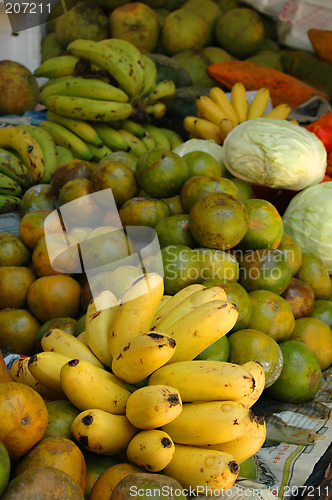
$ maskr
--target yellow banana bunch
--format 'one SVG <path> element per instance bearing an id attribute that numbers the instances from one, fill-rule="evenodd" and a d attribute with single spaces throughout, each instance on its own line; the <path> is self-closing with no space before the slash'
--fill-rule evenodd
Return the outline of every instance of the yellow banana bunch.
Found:
<path id="1" fill-rule="evenodd" d="M 210 402 L 186 403 L 183 404 L 181 413 L 175 419 L 168 423 L 161 426 L 163 430 L 169 434 L 175 443 L 199 446 L 210 444 L 216 444 L 229 441 L 237 438 L 245 432 L 254 416 L 250 409 L 237 401 L 208 401 Z"/>
<path id="2" fill-rule="evenodd" d="M 153 385 L 151 386 L 145 386 L 138 389 L 129 396 L 126 407 L 126 416 L 132 425 L 140 429 L 152 429 L 160 427 L 170 422 L 178 417 L 182 410 L 182 401 L 178 390 L 173 387 L 165 385 Z"/>
<path id="3" fill-rule="evenodd" d="M 201 95 L 196 99 L 197 117 L 191 116 L 185 117 L 183 124 L 188 133 L 190 138 L 208 139 L 213 140 L 218 144 L 222 144 L 229 133 L 239 124 L 245 121 L 261 117 L 281 119 L 287 119 L 291 110 L 290 106 L 286 104 L 281 104 L 266 114 L 266 110 L 270 97 L 270 93 L 268 88 L 263 87 L 258 90 L 252 102 L 248 103 L 246 95 L 246 88 L 242 82 L 236 82 L 232 87 L 228 98 L 224 91 L 219 87 L 214 87 L 210 89 L 209 96 Z"/>
<path id="4" fill-rule="evenodd" d="M 170 337 L 156 331 L 153 331 L 133 337 L 128 343 L 123 344 L 118 350 L 114 352 L 112 366 L 112 370 L 115 375 L 121 379 L 131 384 L 135 384 L 140 382 L 171 359 L 175 351 L 176 345 L 175 341 Z"/>
<path id="5" fill-rule="evenodd" d="M 266 438 L 266 426 L 264 417 L 255 416 L 243 434 L 235 439 L 222 443 L 211 445 L 206 448 L 228 453 L 234 457 L 238 464 L 240 464 L 256 453 L 262 446 Z"/>
<path id="6" fill-rule="evenodd" d="M 238 476 L 239 470 L 239 465 L 230 454 L 215 450 L 208 450 L 195 446 L 188 446 L 179 444 L 175 444 L 175 452 L 173 458 L 165 468 L 163 473 L 179 481 L 184 487 L 194 489 L 196 495 L 211 496 L 215 490 L 218 497 L 221 492 L 230 488 L 234 483 Z"/>
<path id="7" fill-rule="evenodd" d="M 131 425 L 125 415 L 117 415 L 98 409 L 89 409 L 82 412 L 76 417 L 71 426 L 71 431 L 75 439 L 88 450 L 98 454 L 107 455 L 114 455 L 126 450 L 128 444 L 137 431 L 137 429 Z"/>
<path id="8" fill-rule="evenodd" d="M 91 408 L 95 408 L 116 414 L 124 414 L 127 400 L 131 393 L 127 390 L 108 378 L 104 371 L 91 363 L 84 360 L 73 359 L 63 365 L 60 374 L 61 387 L 68 399 L 80 410 L 85 410 Z"/>
<path id="9" fill-rule="evenodd" d="M 74 336 L 60 329 L 53 329 L 46 333 L 41 340 L 41 345 L 44 351 L 51 351 L 65 355 L 70 357 L 88 361 L 96 366 L 103 368 L 103 364 L 97 359 L 88 346 L 87 346 Z"/>
<path id="10" fill-rule="evenodd" d="M 169 463 L 174 455 L 175 447 L 173 442 L 166 432 L 156 429 L 152 429 L 150 430 L 140 431 L 132 438 L 127 447 L 126 452 L 128 460 L 139 467 L 148 471 L 149 472 L 157 472 L 163 470 Z"/>
<path id="11" fill-rule="evenodd" d="M 242 400 L 252 394 L 255 389 L 255 382 L 253 377 L 245 367 L 234 363 L 208 360 L 194 360 L 190 361 L 182 361 L 171 363 L 161 367 L 152 374 L 149 379 L 149 385 L 164 384 L 176 387 L 181 395 L 182 401 L 187 402 L 230 400 L 237 401 Z"/>

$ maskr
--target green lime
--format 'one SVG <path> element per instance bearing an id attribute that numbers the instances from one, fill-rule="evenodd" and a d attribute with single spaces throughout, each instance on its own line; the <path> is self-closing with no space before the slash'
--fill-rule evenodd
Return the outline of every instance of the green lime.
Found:
<path id="1" fill-rule="evenodd" d="M 244 330 L 239 330 L 228 337 L 230 353 L 228 361 L 242 365 L 249 361 L 257 361 L 262 365 L 265 375 L 265 388 L 269 387 L 276 381 L 280 374 L 283 364 L 283 359 L 281 350 L 279 345 L 272 337 L 261 331 L 252 329 L 242 329 Z"/>
<path id="2" fill-rule="evenodd" d="M 320 387 L 322 375 L 320 366 L 317 358 L 313 351 L 305 344 L 297 340 L 287 340 L 279 344 L 283 355 L 283 366 L 280 376 L 272 386 L 267 389 L 267 394 L 276 400 L 290 403 L 299 404 L 311 400 L 317 393 Z"/>

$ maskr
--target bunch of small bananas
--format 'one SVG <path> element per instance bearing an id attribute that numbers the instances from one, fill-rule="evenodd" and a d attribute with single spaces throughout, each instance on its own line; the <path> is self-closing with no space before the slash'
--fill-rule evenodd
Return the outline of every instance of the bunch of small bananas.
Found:
<path id="1" fill-rule="evenodd" d="M 41 88 L 40 101 L 47 109 L 59 115 L 82 120 L 110 122 L 136 116 L 140 120 L 147 121 L 150 114 L 156 117 L 162 117 L 166 110 L 166 103 L 174 96 L 175 86 L 173 80 L 165 80 L 157 83 L 157 71 L 154 61 L 146 55 L 142 54 L 132 43 L 119 39 L 113 38 L 100 41 L 85 40 L 79 39 L 70 43 L 66 49 L 70 54 L 48 59 L 34 72 L 35 76 L 50 78 Z"/>
<path id="2" fill-rule="evenodd" d="M 198 116 L 187 116 L 184 120 L 184 127 L 190 135 L 191 138 L 208 139 L 212 139 L 218 144 L 222 144 L 230 131 L 240 123 L 249 120 L 261 117 L 279 119 L 287 119 L 291 110 L 290 106 L 284 103 L 278 105 L 269 112 L 264 114 L 270 97 L 270 93 L 268 88 L 263 87 L 258 90 L 253 100 L 250 104 L 247 100 L 246 93 L 246 89 L 243 83 L 237 82 L 232 87 L 229 99 L 223 90 L 219 87 L 215 87 L 211 88 L 209 96 L 202 95 L 196 99 L 196 104 L 198 112 Z"/>
<path id="3" fill-rule="evenodd" d="M 27 188 L 36 183 L 49 183 L 58 164 L 58 149 L 51 135 L 46 131 L 37 126 L 29 125 L 20 125 L 16 126 L 6 127 L 0 129 L 0 213 L 6 213 L 20 209 L 21 196 Z"/>
<path id="4" fill-rule="evenodd" d="M 195 489 L 204 485 L 214 491 L 231 488 L 237 478 L 240 464 L 259 450 L 266 437 L 265 419 L 254 416 L 251 407 L 264 390 L 265 376 L 261 365 L 253 360 L 243 365 L 227 362 L 193 359 L 204 349 L 227 333 L 237 321 L 238 312 L 221 287 L 206 288 L 199 284 L 190 285 L 172 296 L 163 295 L 164 289 L 163 279 L 158 273 L 149 272 L 133 280 L 118 299 L 110 290 L 102 291 L 88 306 L 86 317 L 86 330 L 76 338 L 57 328 L 47 332 L 41 340 L 43 351 L 32 356 L 14 362 L 10 373 L 16 381 L 27 384 L 47 397 L 66 398 L 81 411 L 71 425 L 72 436 L 90 452 L 108 455 L 123 453 L 138 470 L 153 472 L 162 471 L 175 479 L 180 480 L 184 487 Z"/>

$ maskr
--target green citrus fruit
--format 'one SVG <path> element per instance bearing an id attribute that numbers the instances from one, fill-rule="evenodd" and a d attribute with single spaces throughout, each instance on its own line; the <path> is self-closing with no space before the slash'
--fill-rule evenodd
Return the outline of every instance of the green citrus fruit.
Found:
<path id="1" fill-rule="evenodd" d="M 279 244 L 278 249 L 285 254 L 286 258 L 290 265 L 292 270 L 292 277 L 296 274 L 301 265 L 302 261 L 302 251 L 300 246 L 292 237 L 285 233 L 284 233 Z"/>
<path id="2" fill-rule="evenodd" d="M 228 361 L 229 355 L 229 344 L 228 337 L 225 335 L 209 346 L 194 359 L 205 360 Z"/>
<path id="3" fill-rule="evenodd" d="M 121 207 L 119 211 L 120 218 L 123 226 L 143 226 L 154 227 L 158 221 L 171 214 L 167 205 L 163 200 L 155 198 L 139 197 L 135 197 L 126 201 Z"/>
<path id="4" fill-rule="evenodd" d="M 7 486 L 9 480 L 11 464 L 9 455 L 4 445 L 0 442 L 0 496 L 3 494 Z"/>
<path id="5" fill-rule="evenodd" d="M 160 148 L 147 151 L 139 157 L 136 168 L 136 177 L 141 188 L 151 196 L 157 198 L 162 198 L 171 197 L 178 194 L 183 184 L 188 179 L 188 168 L 184 159 L 175 153 L 166 149 Z"/>
<path id="6" fill-rule="evenodd" d="M 262 365 L 265 375 L 265 388 L 271 386 L 277 379 L 280 375 L 283 363 L 282 353 L 279 345 L 272 337 L 261 331 L 253 329 L 243 329 L 237 331 L 228 337 L 230 353 L 229 356 L 229 361 L 241 365 L 249 361 L 258 361 Z"/>
<path id="7" fill-rule="evenodd" d="M 279 344 L 283 355 L 283 366 L 280 376 L 273 385 L 266 390 L 268 395 L 279 401 L 297 404 L 311 400 L 317 393 L 320 387 L 322 374 L 318 360 L 313 351 L 305 344 L 297 340 L 287 340 Z"/>
<path id="8" fill-rule="evenodd" d="M 331 282 L 327 267 L 324 261 L 317 255 L 311 252 L 303 252 L 302 257 L 302 262 L 300 267 L 297 272 L 296 277 L 310 284 L 314 290 L 316 300 L 317 299 L 328 299 L 331 293 Z"/>
<path id="9" fill-rule="evenodd" d="M 198 200 L 189 213 L 189 222 L 190 230 L 196 242 L 201 246 L 223 250 L 227 250 L 237 245 L 243 238 L 247 230 L 247 221 L 248 217 L 246 209 L 243 203 L 237 198 L 226 193 L 211 193 Z"/>
<path id="10" fill-rule="evenodd" d="M 228 301 L 229 301 L 236 305 L 239 313 L 238 318 L 234 326 L 230 331 L 230 333 L 236 332 L 238 330 L 246 328 L 251 317 L 252 307 L 249 295 L 247 291 L 237 282 L 230 283 L 226 283 L 222 286 L 227 296 Z"/>
<path id="11" fill-rule="evenodd" d="M 315 303 L 315 299 L 314 292 L 312 288 L 309 284 L 295 278 L 291 278 L 290 282 L 285 290 L 281 295 L 289 304 L 293 312 L 295 319 L 311 315 L 314 308 Z"/>
<path id="12" fill-rule="evenodd" d="M 317 300 L 314 302 L 314 306 L 312 311 L 310 315 L 311 317 L 319 319 L 324 322 L 331 328 L 332 328 L 332 303 L 330 300 L 326 300 L 320 299 L 322 300 Z"/>
<path id="13" fill-rule="evenodd" d="M 247 328 L 259 330 L 269 335 L 278 342 L 287 340 L 291 337 L 295 324 L 295 319 L 292 311 L 288 303 L 280 296 L 268 290 L 256 290 L 249 293 L 249 295 L 252 307 L 252 311 Z"/>
<path id="14" fill-rule="evenodd" d="M 228 193 L 237 199 L 238 193 L 235 184 L 229 179 L 221 177 L 212 177 L 205 175 L 197 175 L 188 179 L 183 185 L 180 192 L 181 203 L 187 214 L 198 200 L 211 193 Z"/>
<path id="15" fill-rule="evenodd" d="M 204 151 L 192 151 L 184 154 L 182 158 L 186 161 L 188 167 L 189 173 L 189 177 L 198 176 L 202 176 L 221 177 L 222 171 L 221 167 L 217 161 L 213 156 L 208 153 Z"/>
<path id="16" fill-rule="evenodd" d="M 279 295 L 284 292 L 290 281 L 291 277 L 291 268 L 289 264 L 286 260 L 285 255 L 277 249 L 267 248 L 245 252 L 240 261 L 239 282 L 248 292 L 261 289 L 270 291 Z"/>
<path id="17" fill-rule="evenodd" d="M 164 278 L 165 294 L 169 295 L 173 295 L 183 288 L 191 284 L 201 282 L 200 271 L 200 266 L 196 259 L 192 249 L 184 245 L 168 245 L 161 250 L 164 270 Z"/>
<path id="18" fill-rule="evenodd" d="M 239 267 L 237 259 L 231 254 L 218 249 L 204 248 L 196 248 L 194 251 L 200 265 L 201 271 L 201 277 L 203 281 L 212 280 L 217 280 L 224 283 L 237 281 L 239 272 Z"/>
<path id="19" fill-rule="evenodd" d="M 180 244 L 185 245 L 191 247 L 191 248 L 195 246 L 195 242 L 189 230 L 189 216 L 186 214 L 181 214 L 177 215 L 173 215 L 164 218 L 158 221 L 154 228 L 157 234 L 161 248 L 169 245 L 176 244 Z"/>
<path id="20" fill-rule="evenodd" d="M 305 318 L 300 318 L 295 321 L 295 327 L 292 334 L 291 339 L 303 342 L 314 352 L 319 362 L 321 369 L 323 370 L 329 367 L 332 362 L 332 332 L 330 327 L 322 321 L 316 318 L 307 317 Z"/>
<path id="21" fill-rule="evenodd" d="M 237 189 L 238 193 L 238 198 L 243 202 L 252 198 L 253 196 L 253 190 L 250 184 L 247 182 L 241 179 L 237 178 L 231 178 L 232 181 L 235 185 Z"/>
<path id="22" fill-rule="evenodd" d="M 273 204 L 265 200 L 259 199 L 251 199 L 244 201 L 248 214 L 248 229 L 244 237 L 241 241 L 239 245 L 242 249 L 256 250 L 266 248 L 277 248 L 280 243 L 283 232 L 283 222 L 281 216 Z"/>

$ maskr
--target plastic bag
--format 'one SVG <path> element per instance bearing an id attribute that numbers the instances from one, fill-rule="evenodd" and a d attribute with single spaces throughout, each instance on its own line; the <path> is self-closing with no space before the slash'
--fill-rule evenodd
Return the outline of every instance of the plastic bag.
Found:
<path id="1" fill-rule="evenodd" d="M 285 0 L 242 0 L 251 7 L 255 9 L 261 13 L 271 17 L 275 19 L 277 19 L 280 12 L 283 7 Z"/>
<path id="2" fill-rule="evenodd" d="M 277 28 L 278 32 L 279 42 L 292 48 L 314 52 L 313 47 L 307 33 L 310 28 L 326 30 L 332 30 L 332 4 L 331 0 L 287 0 L 283 6 L 278 17 L 278 24 Z"/>

